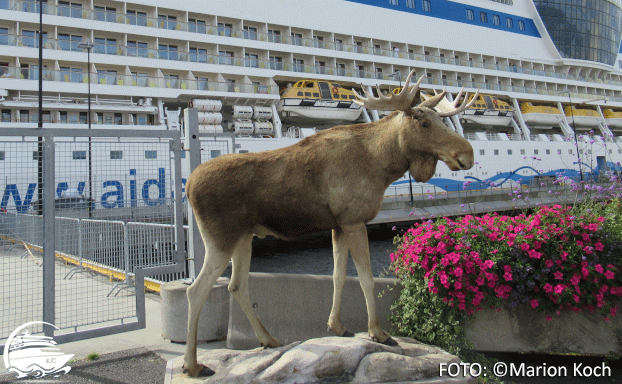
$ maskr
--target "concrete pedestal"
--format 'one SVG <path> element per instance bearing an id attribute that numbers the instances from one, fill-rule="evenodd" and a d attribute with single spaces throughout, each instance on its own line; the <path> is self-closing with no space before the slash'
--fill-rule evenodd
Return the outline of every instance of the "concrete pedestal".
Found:
<path id="1" fill-rule="evenodd" d="M 161 285 L 161 302 L 162 337 L 170 340 L 174 342 L 186 342 L 188 317 L 188 303 L 186 293 L 188 285 L 180 281 L 175 281 Z M 197 341 L 223 340 L 227 335 L 227 327 L 229 315 L 229 293 L 227 287 L 230 279 L 225 278 L 219 278 L 211 291 L 207 301 L 203 307 L 201 313 L 198 330 Z"/>

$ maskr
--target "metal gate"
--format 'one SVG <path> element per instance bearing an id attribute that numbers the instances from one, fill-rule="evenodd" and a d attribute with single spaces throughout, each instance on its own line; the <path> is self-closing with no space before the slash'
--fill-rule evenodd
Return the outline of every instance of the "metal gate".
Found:
<path id="1" fill-rule="evenodd" d="M 0 180 L 5 183 L 0 206 L 0 272 L 1 286 L 0 344 L 4 344 L 10 333 L 26 322 L 39 321 L 54 324 L 60 331 L 48 326 L 29 329 L 53 337 L 58 343 L 145 328 L 145 277 L 156 275 L 168 275 L 177 278 L 186 277 L 186 257 L 183 218 L 182 145 L 179 131 L 162 130 L 90 129 L 51 128 L 37 129 L 4 129 L 0 129 Z"/>

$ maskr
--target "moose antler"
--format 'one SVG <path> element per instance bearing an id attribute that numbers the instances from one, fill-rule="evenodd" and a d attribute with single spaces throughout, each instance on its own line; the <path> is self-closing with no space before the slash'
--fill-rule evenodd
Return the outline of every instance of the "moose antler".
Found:
<path id="1" fill-rule="evenodd" d="M 378 86 L 377 89 L 379 98 L 372 95 L 363 86 L 363 91 L 366 96 L 364 97 L 359 94 L 353 88 L 352 90 L 359 100 L 352 100 L 356 103 L 368 109 L 389 110 L 398 110 L 406 112 L 410 111 L 413 101 L 417 96 L 420 84 L 423 79 L 423 75 L 414 86 L 409 87 L 410 81 L 415 71 L 414 70 L 409 73 L 403 88 L 398 95 L 391 94 L 389 96 L 383 95 Z"/>
<path id="2" fill-rule="evenodd" d="M 469 108 L 476 100 L 479 93 L 478 89 L 470 102 L 467 102 L 468 98 L 468 93 L 465 94 L 465 98 L 460 107 L 457 107 L 459 101 L 464 91 L 462 88 L 458 95 L 455 97 L 453 102 L 451 102 L 445 97 L 446 91 L 444 90 L 438 95 L 435 89 L 435 96 L 421 95 L 426 100 L 418 106 L 425 106 L 435 109 L 441 117 L 447 117 L 455 115 Z"/>
<path id="3" fill-rule="evenodd" d="M 425 76 L 421 76 L 415 85 L 409 87 L 410 81 L 415 71 L 413 69 L 408 76 L 402 90 L 397 94 L 384 95 L 377 86 L 378 97 L 373 96 L 373 94 L 368 93 L 364 86 L 362 89 L 366 97 L 361 96 L 356 90 L 352 89 L 355 95 L 360 100 L 352 100 L 356 103 L 368 109 L 387 110 L 397 110 L 406 112 L 410 112 L 412 107 L 413 102 L 419 92 L 419 86 Z M 468 104 L 468 92 L 465 96 L 464 102 L 457 108 L 457 104 L 463 93 L 463 88 L 452 103 L 447 99 L 445 90 L 438 95 L 435 89 L 435 96 L 421 95 L 426 100 L 417 106 L 433 108 L 438 112 L 440 117 L 447 117 L 455 115 L 470 107 L 475 101 L 479 93 L 479 90 Z"/>

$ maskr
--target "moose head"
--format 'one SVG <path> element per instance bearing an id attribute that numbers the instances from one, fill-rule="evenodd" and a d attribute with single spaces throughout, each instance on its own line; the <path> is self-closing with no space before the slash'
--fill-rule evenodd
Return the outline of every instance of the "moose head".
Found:
<path id="1" fill-rule="evenodd" d="M 360 100 L 353 101 L 368 109 L 391 110 L 404 113 L 394 112 L 390 117 L 398 124 L 390 124 L 388 128 L 396 130 L 401 155 L 407 160 L 409 165 L 408 169 L 417 182 L 425 182 L 432 178 L 435 172 L 438 160 L 442 161 L 453 171 L 470 169 L 474 163 L 473 149 L 468 141 L 445 125 L 442 118 L 453 116 L 470 107 L 477 98 L 478 91 L 469 103 L 467 93 L 462 104 L 458 107 L 458 103 L 463 93 L 462 89 L 452 103 L 446 97 L 446 91 L 430 96 L 423 95 L 425 101 L 421 102 L 422 96 L 419 87 L 424 77 L 420 77 L 415 85 L 409 86 L 414 70 L 409 75 L 402 90 L 397 94 L 384 95 L 377 87 L 378 98 L 370 93 L 363 86 L 365 97 L 353 90 L 355 94 Z"/>

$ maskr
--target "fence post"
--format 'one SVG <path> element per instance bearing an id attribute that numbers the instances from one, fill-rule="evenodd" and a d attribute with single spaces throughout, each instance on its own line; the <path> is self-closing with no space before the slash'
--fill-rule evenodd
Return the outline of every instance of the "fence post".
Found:
<path id="1" fill-rule="evenodd" d="M 52 135 L 48 134 L 45 137 L 43 155 L 43 217 L 43 284 L 42 288 L 43 304 L 43 321 L 54 325 L 55 319 L 55 213 L 55 144 Z M 54 337 L 54 328 L 48 325 L 44 325 L 44 334 L 49 337 Z"/>
<path id="2" fill-rule="evenodd" d="M 191 209 L 188 209 L 188 262 L 189 277 L 193 279 L 197 276 L 202 266 L 205 252 L 204 245 L 202 241 L 194 215 Z M 188 123 L 185 129 L 185 137 L 189 152 L 186 157 L 188 167 L 188 174 L 191 174 L 194 169 L 200 165 L 201 161 L 201 157 L 200 138 L 198 128 L 198 110 L 194 108 L 190 108 L 185 111 L 188 113 Z"/>
<path id="3" fill-rule="evenodd" d="M 174 178 L 175 182 L 173 183 L 174 191 L 174 232 L 175 248 L 173 258 L 173 263 L 184 265 L 184 271 L 185 269 L 185 261 L 187 256 L 185 235 L 183 223 L 183 211 L 182 178 L 182 167 L 181 165 L 183 149 L 180 137 L 176 137 L 171 143 L 171 148 L 174 158 Z"/>

